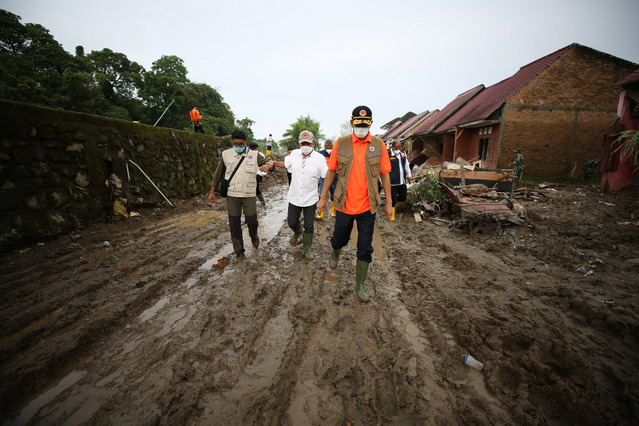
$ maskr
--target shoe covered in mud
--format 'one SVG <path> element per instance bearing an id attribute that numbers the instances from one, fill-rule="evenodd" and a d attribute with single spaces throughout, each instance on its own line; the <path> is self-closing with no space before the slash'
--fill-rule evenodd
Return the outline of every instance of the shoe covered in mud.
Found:
<path id="1" fill-rule="evenodd" d="M 243 249 L 239 251 L 237 251 L 235 252 L 237 260 L 238 259 L 240 259 L 244 257 L 245 250 Z"/>
<path id="2" fill-rule="evenodd" d="M 366 303 L 370 301 L 370 297 L 365 290 L 364 286 L 364 282 L 367 276 L 367 272 L 370 264 L 361 260 L 357 260 L 356 269 L 356 292 L 358 297 L 361 302 Z"/>
<path id="3" fill-rule="evenodd" d="M 333 249 L 330 256 L 329 262 L 329 266 L 333 269 L 337 268 L 340 255 L 341 251 L 341 249 Z"/>
<path id="4" fill-rule="evenodd" d="M 255 236 L 251 236 L 251 241 L 254 248 L 258 248 L 260 243 L 259 236 L 257 235 L 253 235 Z"/>
<path id="5" fill-rule="evenodd" d="M 314 255 L 313 255 L 311 250 L 313 239 L 313 234 L 311 233 L 303 233 L 303 250 L 307 259 L 309 260 L 313 260 L 314 259 Z"/>
<path id="6" fill-rule="evenodd" d="M 294 229 L 293 228 L 294 233 L 291 237 L 289 241 L 291 245 L 293 245 L 297 244 L 299 236 L 302 234 L 302 228 L 301 224 L 297 224 L 299 225 Z"/>

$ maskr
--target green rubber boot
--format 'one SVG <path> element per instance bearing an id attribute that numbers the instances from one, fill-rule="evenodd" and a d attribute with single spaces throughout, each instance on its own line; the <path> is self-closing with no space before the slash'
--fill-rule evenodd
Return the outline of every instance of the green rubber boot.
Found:
<path id="1" fill-rule="evenodd" d="M 356 292 L 358 297 L 360 301 L 365 303 L 370 301 L 370 297 L 366 292 L 364 288 L 364 281 L 366 280 L 368 269 L 370 264 L 361 260 L 357 260 L 356 267 Z"/>
<path id="2" fill-rule="evenodd" d="M 302 233 L 302 228 L 301 224 L 298 223 L 297 227 L 293 229 L 294 234 L 293 235 L 290 239 L 289 241 L 291 245 L 296 245 L 299 237 Z"/>
<path id="3" fill-rule="evenodd" d="M 313 234 L 311 233 L 303 233 L 303 248 L 305 255 L 307 259 L 311 260 L 315 259 L 312 253 L 311 248 L 313 240 Z"/>
<path id="4" fill-rule="evenodd" d="M 336 269 L 338 265 L 339 257 L 340 257 L 341 249 L 332 249 L 332 250 L 329 261 L 329 265 L 332 269 Z"/>

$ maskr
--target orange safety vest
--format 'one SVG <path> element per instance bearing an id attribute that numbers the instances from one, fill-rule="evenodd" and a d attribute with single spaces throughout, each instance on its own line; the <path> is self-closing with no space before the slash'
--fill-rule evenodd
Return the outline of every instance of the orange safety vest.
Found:
<path id="1" fill-rule="evenodd" d="M 194 108 L 190 113 L 190 117 L 193 123 L 200 121 L 203 117 L 200 114 L 198 110 Z"/>

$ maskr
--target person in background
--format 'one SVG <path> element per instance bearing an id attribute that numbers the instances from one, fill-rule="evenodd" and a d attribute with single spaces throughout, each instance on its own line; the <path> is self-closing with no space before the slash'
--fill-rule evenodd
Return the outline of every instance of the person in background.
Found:
<path id="1" fill-rule="evenodd" d="M 199 132 L 203 134 L 205 133 L 202 126 L 201 121 L 203 118 L 199 111 L 199 106 L 195 106 L 190 112 L 190 116 L 194 129 L 195 132 Z"/>
<path id="2" fill-rule="evenodd" d="M 273 141 L 272 134 L 269 134 L 269 135 L 266 142 L 266 155 L 270 155 L 271 153 Z"/>
<path id="3" fill-rule="evenodd" d="M 296 244 L 300 235 L 302 235 L 303 245 L 303 250 L 307 259 L 312 260 L 314 256 L 311 249 L 314 235 L 314 220 L 317 202 L 319 198 L 317 189 L 319 180 L 325 176 L 328 170 L 325 158 L 314 149 L 315 143 L 313 133 L 305 129 L 299 135 L 299 149 L 295 149 L 281 162 L 270 161 L 262 170 L 272 170 L 276 166 L 287 169 L 292 177 L 287 196 L 288 202 L 288 216 L 287 221 L 289 226 L 293 231 L 293 235 L 290 239 L 291 244 Z M 303 225 L 299 222 L 302 212 L 304 217 Z"/>
<path id="4" fill-rule="evenodd" d="M 395 221 L 395 210 L 397 203 L 406 201 L 407 197 L 407 188 L 406 181 L 410 182 L 412 180 L 410 166 L 406 154 L 401 146 L 401 142 L 397 140 L 392 143 L 388 152 L 391 165 L 390 179 L 391 187 L 392 211 L 392 215 L 390 221 Z"/>
<path id="5" fill-rule="evenodd" d="M 517 148 L 513 151 L 516 155 L 514 161 L 510 163 L 514 165 L 513 169 L 514 175 L 512 179 L 514 186 L 518 187 L 520 183 L 523 172 L 524 166 L 524 157 L 522 153 L 522 148 Z"/>
<path id="6" fill-rule="evenodd" d="M 244 248 L 241 224 L 241 217 L 243 211 L 252 243 L 255 248 L 259 247 L 257 208 L 256 203 L 256 190 L 257 182 L 256 177 L 258 166 L 263 165 L 267 162 L 254 151 L 250 151 L 246 145 L 246 134 L 240 130 L 234 130 L 231 135 L 233 147 L 222 152 L 221 158 L 214 174 L 212 185 L 208 199 L 210 203 L 215 202 L 215 191 L 223 178 L 228 180 L 237 168 L 237 172 L 233 176 L 229 183 L 227 199 L 227 208 L 231 238 L 235 254 L 239 258 L 244 257 Z"/>
<path id="7" fill-rule="evenodd" d="M 260 183 L 266 180 L 266 173 L 259 169 L 258 168 L 256 176 L 256 196 L 260 201 L 262 206 L 265 206 L 265 202 L 264 198 L 260 189 Z M 259 156 L 265 160 L 265 156 L 259 150 L 259 145 L 255 142 L 251 142 L 248 146 L 251 151 L 256 151 L 258 156 Z"/>
<path id="8" fill-rule="evenodd" d="M 364 286 L 373 252 L 372 242 L 376 215 L 381 199 L 376 184 L 380 174 L 385 194 L 390 194 L 390 181 L 389 174 L 391 170 L 387 147 L 382 140 L 369 134 L 372 123 L 372 111 L 366 106 L 358 106 L 353 110 L 351 118 L 352 135 L 340 137 L 334 144 L 329 161 L 323 189 L 317 208 L 320 212 L 326 208 L 330 186 L 337 172 L 340 176 L 334 194 L 336 213 L 334 231 L 331 240 L 332 250 L 329 261 L 330 268 L 337 268 L 341 249 L 348 244 L 354 222 L 357 222 L 356 294 L 361 302 L 368 302 L 370 298 Z M 389 220 L 392 213 L 391 197 L 386 196 L 384 214 Z"/>
<path id="9" fill-rule="evenodd" d="M 333 145 L 333 141 L 329 140 L 325 141 L 325 149 L 319 152 L 326 158 L 327 164 L 331 154 Z M 333 199 L 334 201 L 334 193 L 337 182 L 337 175 L 331 185 L 330 189 L 331 211 L 331 216 L 334 217 L 335 215 L 335 209 Z M 323 187 L 324 182 L 324 178 L 321 178 L 319 184 L 319 193 L 321 194 Z M 323 211 L 317 213 L 316 219 L 323 219 Z"/>

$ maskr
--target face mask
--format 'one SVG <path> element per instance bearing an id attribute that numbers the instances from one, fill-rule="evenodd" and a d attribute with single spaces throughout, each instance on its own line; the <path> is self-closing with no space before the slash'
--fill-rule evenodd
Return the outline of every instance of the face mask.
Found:
<path id="1" fill-rule="evenodd" d="M 332 149 L 326 149 L 326 151 L 329 155 L 330 153 L 331 155 Z"/>
<path id="2" fill-rule="evenodd" d="M 239 147 L 233 146 L 234 150 L 238 153 L 242 153 L 244 151 L 245 147 Z"/>
<path id="3" fill-rule="evenodd" d="M 401 150 L 393 150 L 393 151 L 395 155 L 399 155 L 401 154 Z"/>
<path id="4" fill-rule="evenodd" d="M 311 146 L 303 146 L 300 148 L 303 155 L 308 155 L 313 151 L 313 147 Z"/>
<path id="5" fill-rule="evenodd" d="M 354 127 L 354 134 L 359 138 L 364 138 L 368 135 L 369 131 L 369 128 L 367 127 Z"/>

